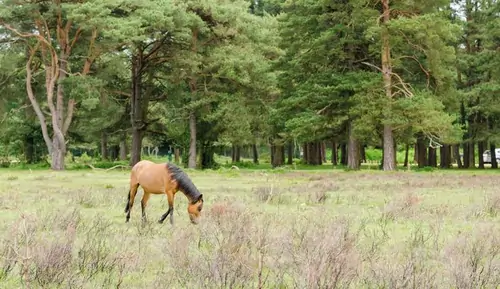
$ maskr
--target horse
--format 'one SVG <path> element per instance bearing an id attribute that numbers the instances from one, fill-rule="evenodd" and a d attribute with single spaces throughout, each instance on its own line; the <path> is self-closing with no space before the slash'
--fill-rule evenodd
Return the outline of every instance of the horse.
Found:
<path id="1" fill-rule="evenodd" d="M 144 193 L 141 201 L 142 215 L 142 221 L 146 222 L 146 216 L 145 209 L 151 194 L 166 194 L 169 207 L 167 211 L 160 218 L 158 221 L 161 225 L 170 214 L 170 223 L 173 225 L 174 196 L 180 189 L 189 200 L 187 211 L 192 224 L 198 224 L 204 201 L 203 196 L 196 187 L 186 173 L 172 163 L 163 163 L 159 164 L 146 160 L 141 160 L 132 167 L 130 177 L 130 185 L 125 209 L 126 217 L 126 223 L 129 222 L 131 212 L 137 191 L 140 185 L 143 189 Z"/>

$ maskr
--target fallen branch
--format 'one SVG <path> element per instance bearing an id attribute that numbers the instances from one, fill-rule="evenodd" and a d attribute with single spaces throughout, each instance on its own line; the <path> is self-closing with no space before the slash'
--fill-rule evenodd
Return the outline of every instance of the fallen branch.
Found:
<path id="1" fill-rule="evenodd" d="M 130 166 L 122 165 L 117 165 L 107 169 L 97 168 L 93 166 L 90 164 L 85 164 L 88 166 L 93 170 L 109 171 L 117 168 L 125 168 L 130 169 Z"/>

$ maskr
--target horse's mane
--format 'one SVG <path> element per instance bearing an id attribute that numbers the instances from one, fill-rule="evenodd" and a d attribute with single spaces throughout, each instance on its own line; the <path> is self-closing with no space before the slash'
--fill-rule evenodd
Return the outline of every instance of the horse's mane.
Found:
<path id="1" fill-rule="evenodd" d="M 177 181 L 180 190 L 185 193 L 187 197 L 191 199 L 192 202 L 196 202 L 201 194 L 197 188 L 185 172 L 175 165 L 170 163 L 166 163 L 167 170 L 171 173 L 171 177 Z"/>

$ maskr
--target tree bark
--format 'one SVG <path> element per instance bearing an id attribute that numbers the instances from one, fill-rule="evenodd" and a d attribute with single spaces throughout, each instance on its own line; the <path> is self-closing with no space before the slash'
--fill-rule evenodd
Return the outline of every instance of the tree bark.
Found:
<path id="1" fill-rule="evenodd" d="M 232 163 L 237 163 L 241 161 L 241 146 L 239 145 L 233 144 L 232 147 Z"/>
<path id="2" fill-rule="evenodd" d="M 288 141 L 287 154 L 287 163 L 288 165 L 292 165 L 293 163 L 293 155 L 294 145 L 292 140 Z"/>
<path id="3" fill-rule="evenodd" d="M 341 164 L 347 166 L 347 144 L 343 143 L 341 145 Z"/>
<path id="4" fill-rule="evenodd" d="M 147 126 L 146 121 L 147 105 L 148 107 L 147 97 L 143 96 L 142 89 L 142 85 L 143 53 L 141 49 L 137 49 L 136 53 L 132 57 L 132 76 L 131 74 L 132 82 L 131 107 L 132 140 L 130 166 L 133 166 L 141 160 L 142 150 L 142 142 Z"/>
<path id="5" fill-rule="evenodd" d="M 275 168 L 284 165 L 284 146 L 282 145 L 273 144 L 271 145 L 272 163 L 272 167 Z"/>
<path id="6" fill-rule="evenodd" d="M 336 166 L 338 165 L 338 152 L 337 143 L 334 141 L 332 141 L 332 160 L 331 160 L 333 165 Z"/>
<path id="7" fill-rule="evenodd" d="M 451 146 L 446 144 L 440 148 L 440 167 L 443 168 L 449 168 L 451 164 Z"/>
<path id="8" fill-rule="evenodd" d="M 390 50 L 390 44 L 389 33 L 386 26 L 390 19 L 390 15 L 389 0 L 382 0 L 383 15 L 382 16 L 382 25 L 383 25 L 381 34 L 382 44 L 381 59 L 383 79 L 386 97 L 390 100 L 392 100 L 392 68 Z M 391 124 L 383 124 L 383 140 L 384 154 L 383 171 L 391 171 L 395 170 L 395 157 L 394 144 L 393 129 Z"/>
<path id="9" fill-rule="evenodd" d="M 259 164 L 259 159 L 257 145 L 254 143 L 252 146 L 253 163 L 255 164 Z"/>
<path id="10" fill-rule="evenodd" d="M 188 164 L 188 168 L 190 168 L 195 169 L 196 167 L 197 152 L 196 141 L 197 141 L 196 136 L 197 132 L 196 121 L 196 116 L 194 112 L 191 112 L 189 118 L 190 138 L 189 155 Z"/>
<path id="11" fill-rule="evenodd" d="M 479 141 L 478 144 L 478 148 L 479 154 L 478 152 L 479 169 L 484 169 L 484 162 L 483 155 L 482 155 L 485 150 L 486 145 L 485 142 L 486 141 Z M 492 158 L 493 160 L 493 155 Z"/>
<path id="12" fill-rule="evenodd" d="M 432 167 L 437 167 L 437 153 L 435 148 L 429 147 L 428 150 L 428 165 Z"/>
<path id="13" fill-rule="evenodd" d="M 463 168 L 464 166 L 462 162 L 462 159 L 460 155 L 460 147 L 457 143 L 457 145 L 453 145 L 454 154 L 456 158 L 457 163 L 457 167 L 459 168 Z"/>
<path id="14" fill-rule="evenodd" d="M 427 152 L 425 141 L 422 135 L 419 135 L 417 138 L 417 153 L 418 155 L 417 159 L 418 167 L 421 168 L 422 168 L 429 165 L 428 163 Z"/>
<path id="15" fill-rule="evenodd" d="M 303 154 L 302 158 L 303 162 L 307 164 L 309 159 L 308 154 L 308 148 L 307 143 L 302 144 Z"/>
<path id="16" fill-rule="evenodd" d="M 406 167 L 408 167 L 409 159 L 409 144 L 406 144 L 405 147 L 405 153 L 404 162 L 403 166 Z"/>
<path id="17" fill-rule="evenodd" d="M 496 147 L 495 143 L 491 142 L 490 145 L 491 163 L 491 168 L 498 168 L 498 164 L 497 160 L 498 158 L 499 160 L 500 156 L 496 156 Z"/>
<path id="18" fill-rule="evenodd" d="M 469 156 L 469 168 L 475 168 L 475 143 L 472 139 L 469 143 L 468 158 Z"/>
<path id="19" fill-rule="evenodd" d="M 323 141 L 320 142 L 321 146 L 321 155 L 322 163 L 323 163 L 327 162 L 326 157 L 326 143 Z"/>
<path id="20" fill-rule="evenodd" d="M 418 164 L 418 145 L 417 141 L 414 145 L 414 155 L 413 162 Z"/>
<path id="21" fill-rule="evenodd" d="M 348 152 L 348 168 L 354 170 L 358 170 L 360 167 L 360 152 L 359 143 L 357 139 L 355 137 L 353 133 L 353 126 L 352 121 L 349 121 L 348 128 L 348 146 L 347 144 Z"/>

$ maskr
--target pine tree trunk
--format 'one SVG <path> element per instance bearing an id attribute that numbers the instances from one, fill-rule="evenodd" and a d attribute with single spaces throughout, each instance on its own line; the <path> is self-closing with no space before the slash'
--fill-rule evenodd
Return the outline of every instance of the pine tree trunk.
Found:
<path id="1" fill-rule="evenodd" d="M 293 154 L 294 146 L 293 141 L 290 141 L 288 142 L 287 155 L 288 153 L 287 158 L 288 156 L 287 163 L 288 165 L 292 165 L 293 163 Z"/>
<path id="2" fill-rule="evenodd" d="M 342 145 L 341 143 L 341 164 L 347 166 L 347 145 L 343 143 Z"/>
<path id="3" fill-rule="evenodd" d="M 408 167 L 409 159 L 409 144 L 406 144 L 405 147 L 405 153 L 404 162 L 403 166 L 406 167 Z"/>
<path id="4" fill-rule="evenodd" d="M 475 168 L 475 142 L 471 140 L 469 143 L 469 151 L 468 149 L 469 157 L 469 168 Z"/>
<path id="5" fill-rule="evenodd" d="M 479 153 L 478 155 L 479 169 L 484 169 L 484 160 L 482 154 L 485 150 L 486 145 L 485 142 L 486 141 L 479 141 L 478 144 L 478 149 Z"/>
<path id="6" fill-rule="evenodd" d="M 189 116 L 190 141 L 189 152 L 188 164 L 188 168 L 194 169 L 196 168 L 197 152 L 197 145 L 196 147 L 197 138 L 196 133 L 197 135 L 196 118 L 195 113 L 191 112 Z"/>
<path id="7" fill-rule="evenodd" d="M 491 168 L 498 168 L 498 164 L 497 159 L 500 159 L 500 156 L 497 156 L 496 153 L 496 147 L 495 143 L 491 142 L 490 144 L 491 160 Z"/>
<path id="8" fill-rule="evenodd" d="M 284 147 L 283 145 L 279 145 L 273 144 L 272 146 L 271 144 L 272 163 L 272 167 L 275 168 L 284 165 Z"/>
<path id="9" fill-rule="evenodd" d="M 64 143 L 60 143 L 57 137 L 53 138 L 52 148 L 52 152 L 51 157 L 52 157 L 51 164 L 51 169 L 54 170 L 64 170 L 65 168 L 65 161 L 64 159 L 66 150 L 66 146 Z"/>
<path id="10" fill-rule="evenodd" d="M 255 164 L 259 164 L 259 159 L 257 145 L 254 143 L 252 146 L 253 162 Z"/>
<path id="11" fill-rule="evenodd" d="M 418 144 L 417 141 L 414 145 L 414 155 L 413 162 L 418 164 L 418 159 L 419 161 L 418 154 Z"/>
<path id="12" fill-rule="evenodd" d="M 335 166 L 339 165 L 338 164 L 338 150 L 337 143 L 334 141 L 332 141 L 332 164 Z"/>
<path id="13" fill-rule="evenodd" d="M 107 160 L 108 158 L 108 140 L 107 133 L 103 131 L 101 133 L 101 159 L 103 160 Z"/>
<path id="14" fill-rule="evenodd" d="M 437 153 L 435 148 L 429 147 L 428 150 L 428 165 L 432 167 L 437 167 Z"/>
<path id="15" fill-rule="evenodd" d="M 308 163 L 308 158 L 309 160 L 308 153 L 308 148 L 307 143 L 305 143 L 302 145 L 303 151 L 302 160 L 304 163 Z"/>
<path id="16" fill-rule="evenodd" d="M 462 159 L 460 155 L 460 145 L 456 144 L 458 145 L 453 145 L 454 154 L 456 158 L 457 163 L 457 167 L 459 168 L 463 168 L 464 166 L 462 162 Z"/>
<path id="17" fill-rule="evenodd" d="M 357 139 L 355 137 L 353 133 L 353 126 L 352 121 L 349 121 L 348 128 L 348 146 L 347 144 L 348 150 L 348 168 L 354 170 L 358 170 L 360 167 L 360 158 L 359 143 Z"/>
<path id="18" fill-rule="evenodd" d="M 322 163 L 323 163 L 327 162 L 326 157 L 326 143 L 323 141 L 321 141 L 321 153 Z"/>
<path id="19" fill-rule="evenodd" d="M 392 81 L 391 77 L 392 73 L 392 68 L 390 50 L 390 38 L 388 29 L 384 26 L 389 24 L 390 16 L 389 0 L 382 0 L 382 25 L 383 25 L 381 33 L 382 44 L 381 59 L 382 71 L 386 97 L 392 101 Z M 391 171 L 395 170 L 395 161 L 394 141 L 392 124 L 383 124 L 383 146 L 384 152 L 383 171 Z"/>
<path id="20" fill-rule="evenodd" d="M 142 62 L 143 58 L 142 51 L 138 50 L 135 55 L 132 56 L 132 84 L 131 107 L 132 140 L 130 166 L 133 166 L 141 160 L 142 150 L 142 143 L 146 128 L 146 116 L 145 114 L 147 110 L 147 98 L 143 97 L 142 88 Z"/>
<path id="21" fill-rule="evenodd" d="M 449 168 L 451 164 L 451 146 L 446 144 L 440 148 L 440 167 L 443 168 Z"/>
<path id="22" fill-rule="evenodd" d="M 417 161 L 419 169 L 429 165 L 427 161 L 427 150 L 425 146 L 425 141 L 422 135 L 419 135 L 417 138 L 417 150 L 418 156 Z"/>

